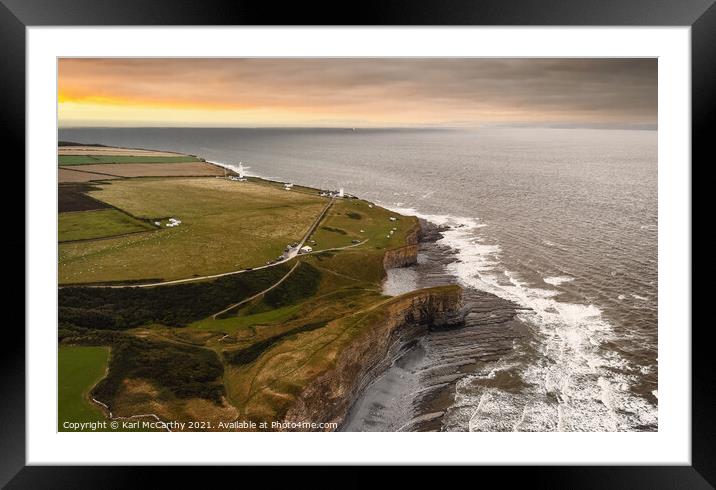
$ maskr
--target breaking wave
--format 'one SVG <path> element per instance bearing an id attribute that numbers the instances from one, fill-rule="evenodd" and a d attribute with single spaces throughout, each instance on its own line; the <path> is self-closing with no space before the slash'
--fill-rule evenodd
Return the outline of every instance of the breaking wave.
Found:
<path id="1" fill-rule="evenodd" d="M 482 372 L 466 376 L 457 382 L 454 402 L 444 419 L 446 430 L 497 431 L 606 431 L 657 430 L 657 407 L 630 389 L 638 382 L 637 367 L 632 365 L 606 344 L 614 338 L 613 328 L 603 316 L 599 305 L 557 301 L 557 290 L 537 287 L 522 280 L 519 273 L 505 269 L 499 244 L 487 242 L 479 233 L 485 225 L 480 219 L 442 215 L 427 215 L 410 208 L 392 207 L 394 211 L 417 216 L 447 228 L 438 243 L 450 247 L 458 259 L 446 267 L 465 286 L 486 291 L 526 308 L 518 316 L 530 329 L 532 337 L 516 345 L 512 354 L 504 357 Z M 501 388 L 488 380 L 498 372 L 502 372 L 521 381 L 517 390 L 513 387 Z M 573 280 L 572 276 L 556 276 L 542 279 L 553 287 Z"/>

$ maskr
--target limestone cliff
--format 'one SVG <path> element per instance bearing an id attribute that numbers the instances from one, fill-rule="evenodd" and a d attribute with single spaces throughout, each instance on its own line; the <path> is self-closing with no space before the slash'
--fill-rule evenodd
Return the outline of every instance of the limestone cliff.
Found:
<path id="1" fill-rule="evenodd" d="M 303 388 L 284 417 L 285 422 L 334 422 L 340 424 L 344 419 L 352 403 L 366 385 L 378 374 L 390 365 L 402 346 L 424 334 L 429 326 L 451 324 L 461 321 L 462 290 L 459 286 L 452 285 L 419 290 L 392 298 L 369 311 L 365 327 L 358 329 L 356 335 L 346 347 L 337 352 L 335 360 L 331 367 L 321 373 Z"/>
<path id="2" fill-rule="evenodd" d="M 420 224 L 417 223 L 406 235 L 405 241 L 407 245 L 393 249 L 387 250 L 384 255 L 383 260 L 383 265 L 386 270 L 391 268 L 404 267 L 417 263 L 418 245 L 420 230 Z"/>

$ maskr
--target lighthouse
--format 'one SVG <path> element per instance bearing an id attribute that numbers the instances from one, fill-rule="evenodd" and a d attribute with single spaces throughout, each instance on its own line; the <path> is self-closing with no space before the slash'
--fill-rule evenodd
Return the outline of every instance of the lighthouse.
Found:
<path id="1" fill-rule="evenodd" d="M 341 187 L 338 192 L 338 197 L 343 198 L 344 196 L 344 188 Z"/>
<path id="2" fill-rule="evenodd" d="M 235 169 L 235 172 L 239 175 L 237 176 L 233 175 L 229 177 L 229 180 L 242 182 L 246 182 L 248 180 L 247 179 L 244 174 L 244 169 L 243 164 L 241 161 L 238 166 L 239 167 L 229 166 L 233 169 Z M 225 169 L 226 171 L 226 166 Z"/>

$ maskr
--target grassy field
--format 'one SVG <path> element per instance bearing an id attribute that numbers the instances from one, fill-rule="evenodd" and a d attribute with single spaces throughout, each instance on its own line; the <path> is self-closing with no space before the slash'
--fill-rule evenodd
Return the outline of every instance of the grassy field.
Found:
<path id="1" fill-rule="evenodd" d="M 369 238 L 369 247 L 383 249 L 403 246 L 402 240 L 407 230 L 414 225 L 414 218 L 407 218 L 362 200 L 356 199 L 337 200 L 311 238 L 316 243 L 311 245 L 316 250 L 343 247 L 352 244 L 352 240 L 362 241 Z M 390 221 L 391 216 L 396 221 Z"/>
<path id="2" fill-rule="evenodd" d="M 305 258 L 310 264 L 374 284 L 380 284 L 385 276 L 382 262 L 384 251 L 406 245 L 406 235 L 417 226 L 417 218 L 400 215 L 362 200 L 352 199 L 336 201 L 318 228 L 310 238 L 309 244 L 317 251 L 348 246 L 355 240 L 367 242 L 348 249 L 332 252 L 313 254 Z"/>
<path id="3" fill-rule="evenodd" d="M 58 165 L 63 166 L 69 166 L 95 164 L 110 164 L 133 163 L 167 163 L 190 162 L 202 161 L 194 156 L 166 156 L 122 155 L 58 155 Z"/>
<path id="4" fill-rule="evenodd" d="M 59 283 L 80 283 L 135 280 L 161 278 L 167 280 L 215 274 L 262 265 L 281 254 L 287 244 L 301 239 L 328 201 L 318 196 L 295 192 L 288 192 L 255 182 L 238 182 L 209 178 L 155 178 L 121 180 L 95 184 L 87 195 L 108 203 L 137 217 L 152 219 L 173 217 L 183 221 L 178 227 L 165 227 L 158 233 L 137 234 L 97 241 L 60 244 L 59 253 Z"/>
<path id="5" fill-rule="evenodd" d="M 100 408 L 90 402 L 88 396 L 91 389 L 104 377 L 109 357 L 109 349 L 105 347 L 63 346 L 59 348 L 58 361 L 58 430 L 62 430 L 62 421 L 79 422 L 87 422 L 105 420 L 105 416 Z"/>
<path id="6" fill-rule="evenodd" d="M 157 229 L 149 223 L 136 219 L 118 210 L 112 208 L 108 209 L 67 213 L 60 213 L 58 219 L 58 242 L 64 242 L 68 241 L 100 238 Z"/>

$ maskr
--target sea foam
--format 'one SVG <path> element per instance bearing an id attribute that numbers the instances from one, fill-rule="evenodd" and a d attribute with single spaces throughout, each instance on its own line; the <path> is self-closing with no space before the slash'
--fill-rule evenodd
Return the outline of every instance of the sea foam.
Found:
<path id="1" fill-rule="evenodd" d="M 589 303 L 564 302 L 556 300 L 557 291 L 537 287 L 520 278 L 518 272 L 505 270 L 499 245 L 480 236 L 480 229 L 487 225 L 476 218 L 423 214 L 414 209 L 398 207 L 391 209 L 399 213 L 415 215 L 441 226 L 448 226 L 438 244 L 447 246 L 454 250 L 458 260 L 445 266 L 463 285 L 492 293 L 530 309 L 517 315 L 532 329 L 534 340 L 529 347 L 523 346 L 500 361 L 525 382 L 525 387 L 518 393 L 481 385 L 481 378 L 493 376 L 498 364 L 487 373 L 464 376 L 456 385 L 455 401 L 445 418 L 447 430 L 494 431 L 509 430 L 542 431 L 610 431 L 633 430 L 637 427 L 655 427 L 657 423 L 657 407 L 629 390 L 638 381 L 629 363 L 615 352 L 604 348 L 604 343 L 614 338 L 612 326 L 605 320 L 598 305 Z M 576 280 L 569 275 L 543 278 L 544 283 L 555 286 Z M 526 350 L 535 350 L 531 355 L 525 356 Z"/>

